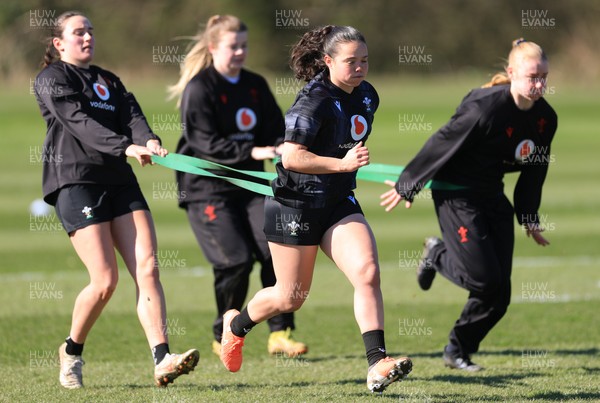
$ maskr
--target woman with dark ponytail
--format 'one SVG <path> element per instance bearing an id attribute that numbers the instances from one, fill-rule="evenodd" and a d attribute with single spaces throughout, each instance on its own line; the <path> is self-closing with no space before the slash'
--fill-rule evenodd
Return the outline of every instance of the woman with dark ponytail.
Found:
<path id="1" fill-rule="evenodd" d="M 56 20 L 56 24 L 51 28 L 50 37 L 47 38 L 46 42 L 46 48 L 44 56 L 42 63 L 42 67 L 45 68 L 49 66 L 54 62 L 60 59 L 60 55 L 53 42 L 53 38 L 61 38 L 63 33 L 65 21 L 71 17 L 76 16 L 83 16 L 80 12 L 76 11 L 69 11 L 60 15 Z"/>
<path id="2" fill-rule="evenodd" d="M 276 155 L 276 148 L 282 141 L 284 126 L 282 113 L 264 78 L 244 67 L 248 51 L 248 28 L 240 19 L 232 15 L 214 15 L 207 20 L 206 28 L 199 32 L 181 67 L 179 82 L 169 88 L 171 97 L 177 98 L 184 130 L 177 146 L 177 153 L 205 159 L 240 170 L 264 171 L 264 160 L 272 160 Z M 178 171 L 176 175 L 180 196 L 179 205 L 186 210 L 187 216 L 200 247 L 213 268 L 217 315 L 213 323 L 212 351 L 220 356 L 223 313 L 231 309 L 241 309 L 248 292 L 250 276 L 255 263 L 261 263 L 260 277 L 263 286 L 272 286 L 276 280 L 267 241 L 262 230 L 264 225 L 264 197 L 218 178 L 210 178 Z M 308 347 L 303 343 L 294 339 L 291 332 L 295 329 L 294 313 L 285 313 L 268 319 L 270 333 L 267 345 L 268 353 L 295 357 L 307 353 Z"/>
<path id="3" fill-rule="evenodd" d="M 368 364 L 367 385 L 372 392 L 381 392 L 390 384 L 407 376 L 412 368 L 411 360 L 405 357 L 395 359 L 387 356 L 384 335 L 384 317 L 377 250 L 373 234 L 353 193 L 356 183 L 356 171 L 369 163 L 369 151 L 364 145 L 369 136 L 379 100 L 376 90 L 365 80 L 368 70 L 368 54 L 366 42 L 362 34 L 354 28 L 345 26 L 325 26 L 306 33 L 292 49 L 290 64 L 297 78 L 308 81 L 286 114 L 285 121 L 286 128 L 281 160 L 276 166 L 278 176 L 272 183 L 274 197 L 267 197 L 265 205 L 265 230 L 272 256 L 277 280 L 276 285 L 260 290 L 242 311 L 232 310 L 225 313 L 221 359 L 226 368 L 233 372 L 239 371 L 242 363 L 242 348 L 246 335 L 253 326 L 277 314 L 299 310 L 308 296 L 319 246 L 346 276 L 354 288 L 354 311 L 365 345 Z"/>
<path id="4" fill-rule="evenodd" d="M 143 166 L 151 163 L 151 155 L 165 156 L 167 152 L 149 126 L 136 99 L 113 73 L 91 64 L 95 43 L 91 22 L 79 12 L 68 12 L 59 16 L 48 43 L 41 71 L 35 81 L 36 98 L 47 127 L 43 150 L 43 190 L 45 202 L 55 206 L 56 213 L 90 276 L 90 282 L 79 294 L 75 302 L 69 335 L 59 349 L 60 371 L 59 379 L 62 386 L 71 389 L 82 387 L 82 353 L 87 336 L 110 299 L 118 282 L 117 249 L 136 285 L 137 296 L 136 303 L 137 313 L 154 358 L 154 381 L 159 386 L 165 386 L 179 376 L 193 370 L 199 359 L 198 350 L 192 349 L 183 354 L 169 354 L 165 299 L 156 259 L 157 243 L 152 216 L 126 156 L 134 158 Z M 117 344 L 121 341 L 116 339 L 111 342 Z"/>
<path id="5" fill-rule="evenodd" d="M 443 355 L 445 366 L 466 371 L 478 371 L 483 368 L 471 361 L 471 355 L 478 351 L 480 343 L 505 314 L 510 303 L 512 261 L 514 245 L 514 215 L 529 237 L 542 247 L 549 244 L 542 234 L 538 211 L 541 201 L 542 188 L 551 158 L 550 146 L 557 128 L 557 114 L 544 98 L 548 72 L 548 62 L 542 47 L 532 42 L 519 39 L 513 42 L 505 73 L 496 74 L 483 88 L 473 90 L 465 97 L 448 123 L 434 133 L 404 170 L 396 183 L 388 181 L 392 189 L 383 194 L 381 203 L 388 212 L 404 199 L 407 209 L 419 191 L 431 180 L 432 195 L 443 239 L 432 237 L 426 238 L 422 260 L 417 269 L 418 284 L 424 290 L 430 289 L 437 272 L 470 293 L 459 318 L 450 333 Z M 514 192 L 514 208 L 504 193 L 503 176 L 511 170 L 520 173 Z"/>

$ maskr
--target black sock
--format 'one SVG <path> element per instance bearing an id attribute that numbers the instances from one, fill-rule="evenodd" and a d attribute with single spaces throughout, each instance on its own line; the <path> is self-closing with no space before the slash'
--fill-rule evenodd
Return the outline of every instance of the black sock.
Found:
<path id="1" fill-rule="evenodd" d="M 388 356 L 387 355 L 385 346 L 384 331 L 382 330 L 372 330 L 374 331 L 369 331 L 362 334 L 363 340 L 365 346 L 368 363 L 369 367 L 375 364 L 380 360 Z"/>
<path id="2" fill-rule="evenodd" d="M 166 343 L 162 343 L 160 344 L 155 346 L 152 350 L 155 365 L 157 365 L 163 360 L 166 355 L 166 354 L 170 353 L 168 344 Z"/>
<path id="3" fill-rule="evenodd" d="M 244 308 L 241 313 L 232 320 L 231 325 L 231 329 L 233 334 L 239 337 L 245 337 L 247 333 L 249 333 L 252 329 L 257 323 L 251 320 L 248 313 L 247 308 Z"/>
<path id="4" fill-rule="evenodd" d="M 77 355 L 81 356 L 83 351 L 84 345 L 85 344 L 80 344 L 76 343 L 72 340 L 70 336 L 65 340 L 67 344 L 66 347 L 66 353 L 70 355 Z"/>

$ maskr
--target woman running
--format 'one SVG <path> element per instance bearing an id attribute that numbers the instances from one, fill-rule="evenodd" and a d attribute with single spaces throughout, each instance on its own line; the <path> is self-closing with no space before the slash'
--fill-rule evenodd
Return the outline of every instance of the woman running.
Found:
<path id="1" fill-rule="evenodd" d="M 43 149 L 43 186 L 44 200 L 55 207 L 56 213 L 90 276 L 90 282 L 80 293 L 75 302 L 69 336 L 59 349 L 61 385 L 70 389 L 82 387 L 82 352 L 88 334 L 115 290 L 118 278 L 116 249 L 123 259 L 136 285 L 137 312 L 153 355 L 155 365 L 154 378 L 157 386 L 165 386 L 179 376 L 193 370 L 199 359 L 198 350 L 192 349 L 182 354 L 170 354 L 167 335 L 165 300 L 156 259 L 157 242 L 152 216 L 126 157 L 133 157 L 143 166 L 151 162 L 151 155 L 167 155 L 158 137 L 152 132 L 134 96 L 127 91 L 117 76 L 110 72 L 90 64 L 94 54 L 95 42 L 91 22 L 79 12 L 67 12 L 59 16 L 49 41 L 44 59 L 44 67 L 35 80 L 36 99 L 48 127 Z"/>
<path id="2" fill-rule="evenodd" d="M 557 115 L 543 97 L 547 83 L 548 63 L 546 55 L 538 44 L 520 39 L 513 42 L 505 74 L 496 75 L 484 88 L 473 90 L 466 96 L 449 122 L 430 137 L 421 150 L 406 167 L 395 184 L 388 180 L 388 185 L 395 187 L 382 195 L 382 204 L 389 212 L 403 199 L 409 208 L 415 196 L 433 178 L 431 189 L 443 240 L 436 237 L 426 237 L 422 259 L 417 270 L 418 283 L 423 290 L 429 290 L 437 272 L 469 292 L 467 303 L 450 333 L 443 357 L 446 367 L 476 372 L 482 368 L 471 361 L 471 355 L 478 351 L 481 341 L 504 315 L 510 302 L 514 230 L 513 215 L 537 244 L 544 246 L 550 243 L 540 234 L 543 230 L 538 213 L 543 185 L 550 160 L 550 145 L 557 128 Z M 503 179 L 505 172 L 519 171 L 520 175 L 514 190 L 514 209 L 504 193 Z"/>
<path id="3" fill-rule="evenodd" d="M 264 160 L 275 158 L 277 145 L 283 141 L 284 125 L 282 114 L 264 78 L 243 68 L 247 53 L 248 30 L 246 25 L 236 17 L 229 15 L 215 15 L 208 20 L 206 28 L 195 37 L 195 43 L 185 58 L 179 82 L 171 88 L 171 97 L 178 99 L 184 131 L 177 147 L 177 153 L 202 158 L 241 170 L 264 171 Z M 276 284 L 273 263 L 264 232 L 264 197 L 222 180 L 177 171 L 179 205 L 186 210 L 191 227 L 204 254 L 213 267 L 217 314 L 213 327 L 213 352 L 220 355 L 224 312 L 233 309 L 241 309 L 246 299 L 249 285 L 249 277 L 255 262 L 261 263 L 261 280 L 264 288 Z M 270 334 L 267 345 L 269 353 L 296 356 L 307 353 L 307 345 L 293 339 L 291 331 L 295 329 L 294 313 L 282 313 L 269 319 Z"/>
<path id="4" fill-rule="evenodd" d="M 229 371 L 236 372 L 241 368 L 244 337 L 255 325 L 275 315 L 298 310 L 308 296 L 319 246 L 346 276 L 354 288 L 354 311 L 364 342 L 368 364 L 367 385 L 372 392 L 381 392 L 390 384 L 406 376 L 413 369 L 410 358 L 391 358 L 387 356 L 384 335 L 384 311 L 375 238 L 353 193 L 357 170 L 369 163 L 369 151 L 364 145 L 371 131 L 374 115 L 379 103 L 377 92 L 365 79 L 368 71 L 368 54 L 366 42 L 362 34 L 354 28 L 345 26 L 325 26 L 306 33 L 292 49 L 291 66 L 297 78 L 308 81 L 286 114 L 286 129 L 281 161 L 277 165 L 278 176 L 273 183 L 274 197 L 267 197 L 265 208 L 265 231 L 273 259 L 277 281 L 275 285 L 259 291 L 242 311 L 230 310 L 224 316 L 221 360 Z"/>

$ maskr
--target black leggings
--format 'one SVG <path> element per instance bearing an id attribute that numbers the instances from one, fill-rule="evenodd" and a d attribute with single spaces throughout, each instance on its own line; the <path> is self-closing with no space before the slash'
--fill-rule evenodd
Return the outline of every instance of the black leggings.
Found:
<path id="1" fill-rule="evenodd" d="M 514 212 L 512 206 L 504 194 L 495 196 L 449 197 L 447 192 L 434 192 L 433 197 L 436 211 L 444 241 L 433 249 L 431 256 L 436 271 L 454 283 L 470 292 L 468 299 L 449 336 L 449 343 L 458 348 L 462 355 L 468 355 L 478 351 L 480 343 L 487 334 L 504 315 L 510 303 L 512 261 L 514 245 Z"/>

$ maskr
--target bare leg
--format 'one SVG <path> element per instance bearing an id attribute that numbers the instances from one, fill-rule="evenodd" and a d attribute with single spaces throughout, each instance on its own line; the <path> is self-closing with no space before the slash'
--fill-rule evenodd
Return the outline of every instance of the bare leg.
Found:
<path id="1" fill-rule="evenodd" d="M 353 214 L 339 221 L 326 232 L 321 243 L 321 248 L 335 263 L 346 276 L 354 288 L 354 310 L 356 320 L 362 333 L 373 330 L 384 330 L 384 318 L 383 299 L 380 287 L 380 277 L 376 244 L 374 236 L 363 215 L 359 214 Z"/>
<path id="2" fill-rule="evenodd" d="M 69 235 L 74 248 L 87 269 L 90 277 L 90 283 L 79 293 L 74 305 L 70 335 L 73 341 L 80 344 L 84 343 L 91 329 L 112 295 L 116 287 L 118 279 L 118 272 L 117 265 L 110 228 L 110 222 L 91 225 L 75 231 Z"/>
<path id="3" fill-rule="evenodd" d="M 167 333 L 165 297 L 159 277 L 159 272 L 156 260 L 157 241 L 152 218 L 150 212 L 145 210 L 139 210 L 113 219 L 111 228 L 115 245 L 122 257 L 136 285 L 136 302 L 138 317 L 143 328 L 150 347 L 164 343 L 168 343 Z"/>
<path id="4" fill-rule="evenodd" d="M 269 246 L 272 256 L 275 274 L 277 280 L 274 286 L 264 288 L 257 292 L 247 306 L 249 316 L 254 322 L 259 323 L 281 313 L 290 312 L 299 309 L 308 296 L 312 280 L 316 256 L 318 250 L 318 246 L 304 246 L 288 245 L 269 242 Z"/>

